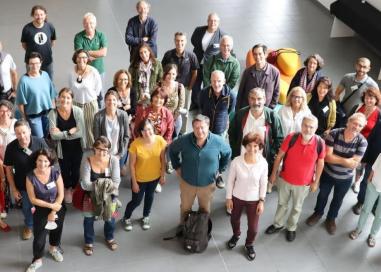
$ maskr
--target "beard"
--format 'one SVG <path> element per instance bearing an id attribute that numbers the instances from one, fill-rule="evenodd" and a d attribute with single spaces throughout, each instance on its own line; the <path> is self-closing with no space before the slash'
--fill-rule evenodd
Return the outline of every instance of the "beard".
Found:
<path id="1" fill-rule="evenodd" d="M 311 140 L 314 134 L 303 134 L 302 132 L 302 136 L 303 140 L 307 142 Z"/>

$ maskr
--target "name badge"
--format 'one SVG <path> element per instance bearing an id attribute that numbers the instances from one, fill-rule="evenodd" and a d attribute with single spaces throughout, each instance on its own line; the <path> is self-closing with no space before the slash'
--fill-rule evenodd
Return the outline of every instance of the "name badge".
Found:
<path id="1" fill-rule="evenodd" d="M 330 109 L 328 108 L 330 107 L 326 106 L 322 109 L 323 113 L 325 113 Z"/>
<path id="2" fill-rule="evenodd" d="M 32 154 L 32 150 L 28 149 L 30 148 L 25 148 L 24 147 L 23 152 L 29 156 Z"/>
<path id="3" fill-rule="evenodd" d="M 213 45 L 214 48 L 219 48 L 220 46 L 220 44 L 218 43 L 216 43 L 214 44 Z"/>
<path id="4" fill-rule="evenodd" d="M 358 85 L 354 85 L 349 88 L 353 91 L 354 91 L 358 89 Z"/>
<path id="5" fill-rule="evenodd" d="M 56 187 L 56 183 L 55 182 L 51 182 L 47 184 L 46 183 L 46 188 L 49 190 Z"/>

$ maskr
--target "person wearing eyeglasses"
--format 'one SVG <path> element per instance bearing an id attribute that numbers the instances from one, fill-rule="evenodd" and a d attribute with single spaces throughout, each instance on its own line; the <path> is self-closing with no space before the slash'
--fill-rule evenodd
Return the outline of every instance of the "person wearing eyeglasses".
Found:
<path id="1" fill-rule="evenodd" d="M 294 87 L 290 92 L 288 98 L 287 96 L 286 104 L 279 110 L 279 114 L 281 121 L 284 133 L 285 136 L 293 132 L 301 132 L 301 127 L 303 118 L 307 115 L 311 113 L 308 107 L 307 102 L 307 97 L 305 91 L 300 87 Z"/>
<path id="2" fill-rule="evenodd" d="M 31 52 L 27 58 L 28 72 L 21 77 L 18 83 L 16 99 L 16 103 L 23 118 L 29 122 L 31 129 L 32 135 L 41 138 L 48 136 L 48 118 L 47 116 L 50 110 L 55 107 L 55 99 L 57 95 L 56 90 L 47 72 L 41 70 L 41 67 L 44 60 L 40 54 L 36 52 Z"/>
<path id="3" fill-rule="evenodd" d="M 80 49 L 73 54 L 72 60 L 75 65 L 69 76 L 69 88 L 73 91 L 74 95 L 73 104 L 81 108 L 83 111 L 85 127 L 90 128 L 93 126 L 95 112 L 98 112 L 98 105 L 97 98 L 101 91 L 102 87 L 102 82 L 98 71 L 93 67 L 89 65 L 90 57 L 87 51 Z M 94 141 L 94 137 L 92 129 L 86 129 L 86 148 L 91 148 Z"/>
<path id="4" fill-rule="evenodd" d="M 106 178 L 112 180 L 113 184 L 113 190 L 112 194 L 115 198 L 118 194 L 118 189 L 120 181 L 120 174 L 119 159 L 110 153 L 111 145 L 110 141 L 105 136 L 101 136 L 96 139 L 93 145 L 93 150 L 83 155 L 80 171 L 80 182 L 82 189 L 86 191 L 83 203 L 83 210 L 84 220 L 83 224 L 84 228 L 84 234 L 85 244 L 83 248 L 84 254 L 88 256 L 93 255 L 93 247 L 95 235 L 94 231 L 95 211 L 95 205 L 94 201 L 95 197 L 95 188 L 97 180 Z M 115 222 L 115 218 L 111 216 L 111 219 L 104 221 L 104 227 L 105 243 L 110 250 L 114 251 L 119 247 L 114 238 Z"/>

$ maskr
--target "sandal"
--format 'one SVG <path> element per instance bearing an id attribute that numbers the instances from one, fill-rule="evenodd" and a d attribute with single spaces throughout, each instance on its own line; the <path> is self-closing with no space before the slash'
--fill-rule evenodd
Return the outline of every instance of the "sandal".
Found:
<path id="1" fill-rule="evenodd" d="M 349 238 L 352 240 L 356 240 L 359 236 L 361 232 L 357 231 L 358 230 L 353 230 L 353 231 L 349 233 Z"/>
<path id="2" fill-rule="evenodd" d="M 85 244 L 83 248 L 83 250 L 85 254 L 85 255 L 89 256 L 93 255 L 93 246 L 91 245 Z"/>
<path id="3" fill-rule="evenodd" d="M 112 240 L 108 241 L 106 239 L 106 243 L 109 249 L 113 251 L 114 251 L 118 248 L 118 244 L 114 241 L 116 240 Z"/>
<path id="4" fill-rule="evenodd" d="M 374 236 L 369 235 L 367 241 L 368 246 L 371 247 L 375 247 L 376 241 Z"/>

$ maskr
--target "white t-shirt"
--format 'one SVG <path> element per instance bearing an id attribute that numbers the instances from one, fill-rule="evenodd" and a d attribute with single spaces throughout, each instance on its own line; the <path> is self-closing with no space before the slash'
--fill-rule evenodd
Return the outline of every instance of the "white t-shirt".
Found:
<path id="1" fill-rule="evenodd" d="M 1 76 L 3 83 L 4 88 L 3 92 L 5 92 L 11 89 L 12 87 L 11 75 L 10 71 L 12 70 L 16 70 L 16 65 L 11 55 L 10 54 L 6 54 L 6 55 L 2 63 L 1 62 L 0 70 Z"/>
<path id="2" fill-rule="evenodd" d="M 248 116 L 244 127 L 243 130 L 243 137 L 248 133 L 250 132 L 257 133 L 263 137 L 264 140 L 265 138 L 266 129 L 265 122 L 265 118 L 264 111 L 261 116 L 257 119 L 253 116 L 250 110 L 249 111 Z M 242 145 L 241 147 L 241 154 L 243 154 L 245 153 L 245 149 Z"/>
<path id="3" fill-rule="evenodd" d="M 372 179 L 372 183 L 375 187 L 377 191 L 377 192 L 381 192 L 381 153 L 380 153 L 377 158 L 374 164 L 373 163 L 372 169 L 374 172 L 373 178 Z"/>
<path id="4" fill-rule="evenodd" d="M 207 31 L 205 31 L 205 33 L 202 39 L 202 48 L 204 52 L 205 52 L 208 47 L 208 45 L 209 45 L 212 38 L 214 34 L 214 32 L 211 33 Z"/>
<path id="5" fill-rule="evenodd" d="M 116 116 L 113 120 L 109 119 L 106 115 L 106 131 L 107 137 L 111 143 L 111 148 L 110 153 L 114 155 L 117 155 L 118 153 L 118 142 L 120 126 L 119 128 L 118 118 Z"/>

